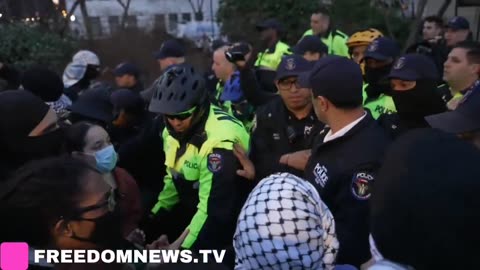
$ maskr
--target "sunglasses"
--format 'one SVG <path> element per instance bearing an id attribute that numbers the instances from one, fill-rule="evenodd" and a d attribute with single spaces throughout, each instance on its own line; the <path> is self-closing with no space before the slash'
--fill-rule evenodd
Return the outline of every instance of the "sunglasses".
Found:
<path id="1" fill-rule="evenodd" d="M 178 119 L 178 120 L 182 121 L 192 116 L 196 109 L 196 107 L 193 107 L 193 108 L 187 111 L 179 113 L 180 114 L 169 115 L 165 115 L 166 118 L 170 120 Z"/>

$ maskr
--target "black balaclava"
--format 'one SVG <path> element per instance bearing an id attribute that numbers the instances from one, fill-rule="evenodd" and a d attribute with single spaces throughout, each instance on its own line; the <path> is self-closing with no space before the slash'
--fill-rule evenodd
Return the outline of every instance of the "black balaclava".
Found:
<path id="1" fill-rule="evenodd" d="M 40 123 L 47 114 L 49 110 L 49 106 L 44 103 L 40 98 L 27 91 L 21 90 L 4 91 L 0 95 L 0 113 L 1 117 L 0 122 L 0 159 L 4 167 L 8 170 L 13 170 L 32 160 L 44 158 L 50 156 L 61 154 L 62 150 L 64 134 L 63 129 L 57 129 L 51 132 L 38 136 L 33 137 L 29 136 L 30 132 Z"/>
<path id="2" fill-rule="evenodd" d="M 429 127 L 427 123 L 424 119 L 426 116 L 445 112 L 447 109 L 441 97 L 437 92 L 437 81 L 433 79 L 424 79 L 416 81 L 416 85 L 413 89 L 405 91 L 392 91 L 392 98 L 396 106 L 397 112 L 400 117 L 401 122 L 409 128 Z"/>
<path id="3" fill-rule="evenodd" d="M 368 98 L 373 99 L 378 98 L 382 94 L 390 94 L 391 91 L 390 82 L 388 75 L 390 71 L 393 64 L 389 64 L 385 66 L 378 68 L 369 68 L 367 65 L 365 68 L 365 73 L 364 77 L 365 81 L 368 85 L 365 90 L 367 94 Z"/>

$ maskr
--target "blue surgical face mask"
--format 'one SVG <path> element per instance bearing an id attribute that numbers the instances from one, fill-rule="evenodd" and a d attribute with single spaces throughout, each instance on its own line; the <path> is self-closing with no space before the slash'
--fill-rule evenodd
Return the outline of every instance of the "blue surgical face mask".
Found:
<path id="1" fill-rule="evenodd" d="M 112 171 L 115 167 L 117 163 L 118 157 L 113 145 L 110 145 L 96 152 L 95 151 L 96 166 L 98 170 L 102 173 L 108 173 Z"/>

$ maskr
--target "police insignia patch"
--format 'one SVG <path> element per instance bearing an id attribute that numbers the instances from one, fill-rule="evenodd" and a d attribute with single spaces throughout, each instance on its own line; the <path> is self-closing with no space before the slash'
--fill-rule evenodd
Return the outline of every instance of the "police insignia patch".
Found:
<path id="1" fill-rule="evenodd" d="M 286 62 L 285 67 L 287 70 L 294 70 L 296 66 L 295 63 L 294 59 L 292 58 L 290 60 L 289 58 Z"/>
<path id="2" fill-rule="evenodd" d="M 402 58 L 399 58 L 396 62 L 393 67 L 393 69 L 398 70 L 404 67 L 405 63 L 405 57 L 400 57 Z"/>
<path id="3" fill-rule="evenodd" d="M 360 172 L 355 174 L 354 175 L 351 187 L 352 193 L 357 199 L 364 200 L 368 200 L 371 195 L 371 184 L 374 179 L 374 178 L 371 174 L 364 172 Z"/>
<path id="4" fill-rule="evenodd" d="M 216 172 L 220 171 L 222 168 L 222 156 L 219 154 L 213 153 L 208 156 L 207 165 L 208 170 L 215 173 Z"/>
<path id="5" fill-rule="evenodd" d="M 372 52 L 376 51 L 378 48 L 378 42 L 379 41 L 375 40 L 368 46 L 367 51 Z"/>

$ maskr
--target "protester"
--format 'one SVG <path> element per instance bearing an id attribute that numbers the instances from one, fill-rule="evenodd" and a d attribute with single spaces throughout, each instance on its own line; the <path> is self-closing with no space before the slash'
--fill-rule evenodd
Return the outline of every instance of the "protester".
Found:
<path id="1" fill-rule="evenodd" d="M 89 88 L 92 83 L 100 74 L 100 61 L 97 55 L 90 51 L 85 50 L 81 50 L 74 55 L 72 62 L 68 64 L 63 74 L 63 81 L 65 89 L 64 92 L 67 97 L 74 103 L 82 93 Z"/>
<path id="2" fill-rule="evenodd" d="M 476 191 L 480 188 L 479 178 L 480 174 L 480 152 L 474 147 L 450 135 L 430 129 L 413 131 L 398 139 L 388 151 L 381 169 L 378 174 L 371 199 L 371 211 L 370 222 L 371 233 L 370 242 L 373 258 L 377 263 L 370 270 L 388 269 L 472 269 L 478 266 L 478 249 L 477 244 L 480 239 L 476 232 L 480 224 L 479 212 L 480 202 Z M 454 243 L 463 243 L 460 245 L 471 248 L 460 248 Z"/>
<path id="3" fill-rule="evenodd" d="M 85 92 L 78 100 L 74 102 L 72 106 L 69 108 L 70 112 L 69 118 L 72 123 L 76 123 L 82 121 L 87 121 L 98 124 L 105 128 L 106 128 L 111 124 L 114 119 L 113 110 L 114 108 L 112 103 L 111 103 L 109 90 L 104 88 L 98 89 L 92 89 Z"/>
<path id="4" fill-rule="evenodd" d="M 150 116 L 145 109 L 145 104 L 139 93 L 128 89 L 118 89 L 113 92 L 110 97 L 110 100 L 113 106 L 114 119 L 109 129 L 109 133 L 116 149 L 120 148 L 120 146 L 133 138 L 139 134 L 140 134 L 146 123 L 150 120 Z"/>
<path id="5" fill-rule="evenodd" d="M 234 239 L 234 244 L 237 260 L 235 269 L 333 269 L 339 245 L 335 232 L 335 223 L 332 215 L 327 207 L 323 202 L 315 188 L 307 182 L 290 174 L 285 173 L 271 175 L 260 182 L 250 194 L 239 216 Z"/>
<path id="6" fill-rule="evenodd" d="M 0 93 L 0 115 L 2 115 L 0 122 L 0 178 L 3 182 L 12 172 L 21 166 L 30 161 L 61 154 L 63 151 L 64 133 L 64 129 L 58 125 L 58 119 L 54 111 L 38 97 L 27 91 L 21 90 L 8 90 Z"/>
<path id="7" fill-rule="evenodd" d="M 110 185 L 105 182 L 101 174 L 93 168 L 80 160 L 66 157 L 62 157 L 33 162 L 17 171 L 14 177 L 5 183 L 0 192 L 0 212 L 4 218 L 10 220 L 2 226 L 0 234 L 0 242 L 27 242 L 31 247 L 38 248 L 81 249 L 94 249 L 117 248 L 122 246 L 122 237 L 121 226 L 122 218 L 118 211 L 116 194 Z M 100 266 L 91 265 L 92 269 L 124 269 L 117 265 L 110 265 L 104 264 Z M 64 269 L 81 269 L 82 265 L 63 265 Z"/>

